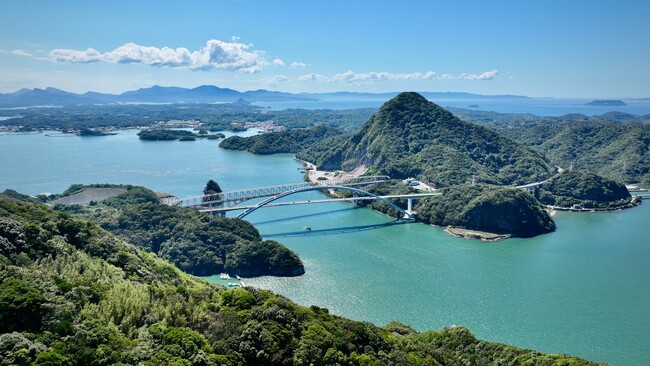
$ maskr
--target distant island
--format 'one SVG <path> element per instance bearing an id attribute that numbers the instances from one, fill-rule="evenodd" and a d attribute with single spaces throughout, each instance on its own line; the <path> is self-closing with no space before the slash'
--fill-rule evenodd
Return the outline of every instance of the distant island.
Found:
<path id="1" fill-rule="evenodd" d="M 210 134 L 206 131 L 202 130 L 197 134 L 184 130 L 158 129 L 149 129 L 147 130 L 143 130 L 138 133 L 139 139 L 151 141 L 171 141 L 175 140 L 184 141 L 194 141 L 198 138 L 217 139 L 226 137 L 222 133 Z"/>
<path id="2" fill-rule="evenodd" d="M 480 106 L 476 104 L 472 104 L 467 107 L 469 108 L 479 108 Z"/>
<path id="3" fill-rule="evenodd" d="M 587 103 L 584 105 L 595 106 L 626 106 L 627 104 L 621 100 L 594 100 L 592 101 Z"/>
<path id="4" fill-rule="evenodd" d="M 100 130 L 92 129 L 83 129 L 78 132 L 78 136 L 86 137 L 93 136 L 104 136 L 115 135 L 118 133 L 112 132 L 108 132 Z"/>

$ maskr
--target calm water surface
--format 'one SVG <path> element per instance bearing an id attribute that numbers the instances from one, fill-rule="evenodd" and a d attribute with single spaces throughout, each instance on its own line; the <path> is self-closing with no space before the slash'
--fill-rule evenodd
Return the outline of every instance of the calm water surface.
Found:
<path id="1" fill-rule="evenodd" d="M 264 237 L 280 241 L 299 254 L 305 263 L 307 274 L 296 278 L 263 277 L 245 280 L 248 284 L 271 289 L 305 305 L 314 304 L 329 308 L 332 313 L 381 325 L 392 320 L 399 320 L 420 330 L 456 324 L 467 326 L 481 338 L 556 353 L 568 353 L 617 365 L 650 364 L 650 243 L 650 204 L 626 211 L 604 214 L 560 214 L 557 218 L 558 232 L 530 239 L 512 239 L 497 243 L 486 243 L 449 237 L 439 228 L 418 224 L 394 224 L 391 219 L 366 209 L 356 209 L 348 204 L 331 204 L 261 209 L 248 217 Z M 199 194 L 208 179 L 216 179 L 225 190 L 301 181 L 299 166 L 289 155 L 258 156 L 219 149 L 217 140 L 200 140 L 193 142 L 143 142 L 132 131 L 122 131 L 116 136 L 82 138 L 54 133 L 0 135 L 0 190 L 12 188 L 24 193 L 61 192 L 74 183 L 125 183 L 141 185 L 180 196 Z M 313 192 L 304 194 L 304 198 L 319 196 Z"/>

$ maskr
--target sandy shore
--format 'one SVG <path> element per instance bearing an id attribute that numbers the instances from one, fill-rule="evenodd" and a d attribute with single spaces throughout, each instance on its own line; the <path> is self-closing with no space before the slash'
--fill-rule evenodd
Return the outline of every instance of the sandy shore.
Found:
<path id="1" fill-rule="evenodd" d="M 491 242 L 503 240 L 512 237 L 508 234 L 498 234 L 480 231 L 474 230 L 463 229 L 463 228 L 449 226 L 444 230 L 448 233 L 453 236 L 471 239 L 478 239 L 482 241 L 487 241 Z"/>

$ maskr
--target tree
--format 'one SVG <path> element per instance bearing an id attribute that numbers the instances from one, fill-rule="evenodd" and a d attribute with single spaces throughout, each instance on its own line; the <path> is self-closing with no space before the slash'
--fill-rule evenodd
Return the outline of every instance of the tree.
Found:
<path id="1" fill-rule="evenodd" d="M 211 194 L 215 194 L 223 192 L 221 188 L 217 182 L 211 179 L 207 182 L 205 189 L 204 187 L 203 193 L 207 195 Z"/>
<path id="2" fill-rule="evenodd" d="M 38 330 L 41 324 L 42 314 L 41 306 L 45 302 L 45 298 L 37 289 L 26 282 L 16 278 L 8 278 L 0 284 L 0 328 L 9 331 Z"/>

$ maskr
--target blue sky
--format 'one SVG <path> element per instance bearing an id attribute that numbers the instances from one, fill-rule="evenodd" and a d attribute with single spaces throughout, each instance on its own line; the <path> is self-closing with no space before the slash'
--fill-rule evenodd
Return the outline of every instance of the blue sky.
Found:
<path id="1" fill-rule="evenodd" d="M 51 86 L 74 92 L 96 91 L 116 93 L 154 85 L 193 87 L 208 84 L 240 90 L 269 89 L 293 92 L 361 91 L 376 92 L 409 90 L 424 91 L 461 91 L 484 94 L 511 94 L 535 96 L 602 98 L 650 97 L 650 1 L 351 1 L 277 1 L 223 0 L 175 2 L 169 1 L 0 1 L 0 94 L 26 88 Z"/>

